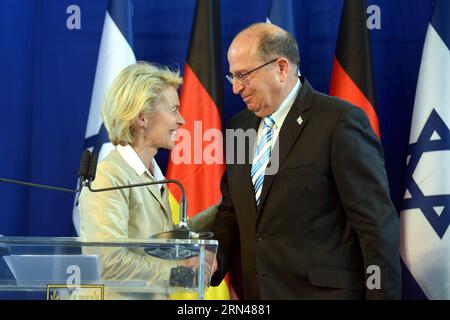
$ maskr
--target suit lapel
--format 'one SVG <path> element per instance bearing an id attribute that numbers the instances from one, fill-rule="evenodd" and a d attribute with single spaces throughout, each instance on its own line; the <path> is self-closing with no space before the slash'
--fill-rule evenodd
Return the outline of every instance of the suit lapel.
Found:
<path id="1" fill-rule="evenodd" d="M 158 192 L 161 194 L 162 191 L 161 200 L 161 202 L 167 217 L 170 220 L 168 221 L 173 221 L 171 208 L 170 207 L 169 196 L 169 192 L 167 186 L 168 185 L 163 185 L 162 188 L 161 192 Z"/>
<path id="2" fill-rule="evenodd" d="M 239 165 L 235 166 L 236 170 L 236 178 L 239 182 L 241 192 L 246 195 L 249 199 L 253 199 L 248 204 L 250 207 L 251 213 L 252 211 L 256 217 L 256 201 L 254 191 L 253 183 L 251 177 L 251 168 L 252 164 L 253 156 L 254 143 L 256 143 L 256 136 L 254 137 L 254 141 L 250 141 L 249 145 L 245 147 L 245 160 L 244 164 Z M 255 130 L 256 135 L 260 124 L 261 119 L 250 112 L 248 116 L 242 126 L 244 131 L 249 130 Z M 237 155 L 237 152 L 234 153 Z"/>
<path id="3" fill-rule="evenodd" d="M 159 187 L 159 185 L 147 185 L 146 188 L 159 203 L 164 210 L 163 210 L 166 217 L 167 218 L 171 221 L 172 221 L 170 208 L 169 210 L 168 205 L 168 201 L 164 201 L 161 194 Z M 147 181 L 143 181 L 148 183 L 148 180 L 153 181 L 155 180 L 146 176 L 145 175 Z"/>
<path id="4" fill-rule="evenodd" d="M 114 156 L 117 160 L 115 161 L 120 161 L 122 167 L 126 169 L 129 175 L 137 178 L 137 182 L 133 180 L 133 183 L 146 183 L 151 182 L 156 180 L 146 173 L 139 174 L 133 167 L 120 153 L 117 149 L 112 151 Z M 145 187 L 151 195 L 160 205 L 164 212 L 164 214 L 169 221 L 172 221 L 172 218 L 168 200 L 162 196 L 158 185 L 147 185 Z M 138 187 L 139 191 L 144 190 L 143 187 Z M 167 189 L 165 192 L 166 194 L 163 196 L 167 196 Z"/>
<path id="5" fill-rule="evenodd" d="M 278 160 L 278 169 L 280 169 L 289 152 L 292 148 L 309 120 L 308 112 L 305 112 L 311 108 L 311 101 L 313 90 L 307 80 L 301 77 L 302 83 L 302 87 L 288 114 L 285 119 L 281 129 L 270 160 L 272 165 Z M 262 208 L 272 185 L 278 173 L 274 174 L 265 176 L 258 210 Z"/>

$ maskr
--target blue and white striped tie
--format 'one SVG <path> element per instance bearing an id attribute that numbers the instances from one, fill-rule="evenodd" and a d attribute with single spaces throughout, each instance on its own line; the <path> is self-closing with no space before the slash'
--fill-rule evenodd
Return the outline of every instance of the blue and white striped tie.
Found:
<path id="1" fill-rule="evenodd" d="M 275 122 L 271 115 L 268 115 L 264 120 L 263 131 L 262 136 L 257 146 L 254 159 L 253 160 L 251 171 L 252 180 L 254 188 L 256 202 L 258 206 L 259 205 L 262 188 L 264 179 L 265 171 L 269 161 L 271 153 L 271 144 L 273 133 L 272 129 L 275 123 Z"/>

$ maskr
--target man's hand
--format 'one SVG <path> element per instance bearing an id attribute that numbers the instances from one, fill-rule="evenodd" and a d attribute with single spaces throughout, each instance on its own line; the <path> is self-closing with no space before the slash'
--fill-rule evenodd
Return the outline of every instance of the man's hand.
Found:
<path id="1" fill-rule="evenodd" d="M 212 276 L 216 271 L 218 266 L 217 259 L 214 253 L 211 252 L 207 250 L 205 252 L 204 275 L 205 281 L 205 285 L 209 282 Z M 180 265 L 194 269 L 199 269 L 200 260 L 199 256 L 198 256 L 180 261 Z"/>

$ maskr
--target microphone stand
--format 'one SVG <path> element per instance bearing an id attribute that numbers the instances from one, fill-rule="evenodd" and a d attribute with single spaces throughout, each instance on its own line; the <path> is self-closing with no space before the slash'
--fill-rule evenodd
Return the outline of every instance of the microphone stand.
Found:
<path id="1" fill-rule="evenodd" d="M 72 189 L 52 186 L 41 184 L 26 182 L 18 180 L 7 179 L 5 178 L 0 178 L 0 182 L 11 183 L 13 184 L 27 186 L 40 188 L 65 192 L 72 193 L 76 193 L 81 191 L 84 185 L 83 181 L 86 179 L 88 173 L 89 167 L 89 163 L 91 155 L 89 150 L 84 150 L 81 157 L 79 171 L 78 175 L 80 179 L 79 181 L 79 185 L 77 189 Z"/>
<path id="2" fill-rule="evenodd" d="M 212 238 L 213 232 L 198 232 L 191 231 L 187 223 L 186 202 L 185 190 L 183 186 L 178 180 L 172 179 L 161 180 L 144 183 L 133 184 L 106 188 L 94 189 L 90 186 L 95 179 L 98 156 L 95 152 L 91 153 L 87 148 L 82 154 L 78 176 L 79 176 L 79 185 L 77 189 L 72 189 L 52 186 L 3 178 L 0 178 L 0 182 L 11 183 L 19 185 L 34 187 L 71 193 L 79 193 L 83 187 L 87 187 L 92 192 L 100 192 L 116 190 L 120 189 L 138 187 L 161 184 L 174 183 L 181 189 L 181 195 L 179 217 L 180 221 L 178 227 L 173 230 L 156 234 L 150 237 L 153 239 L 179 239 L 183 240 L 196 239 L 207 239 Z M 148 254 L 165 259 L 173 259 L 173 254 L 169 251 L 153 250 L 149 247 L 145 250 Z M 187 252 L 183 256 L 193 256 L 193 253 Z M 176 257 L 181 256 L 177 250 Z M 3 254 L 3 249 L 0 253 Z"/>
<path id="3" fill-rule="evenodd" d="M 78 188 L 79 189 L 73 189 L 58 187 L 51 186 L 40 184 L 26 182 L 8 179 L 4 178 L 0 178 L 0 182 L 12 183 L 13 184 L 26 186 L 35 187 L 51 190 L 55 190 L 64 192 L 73 193 L 80 192 L 82 189 L 83 185 L 80 179 L 80 184 Z"/>
<path id="4" fill-rule="evenodd" d="M 93 189 L 91 186 L 92 178 L 89 178 L 85 185 L 92 192 L 102 192 L 115 190 L 120 189 L 138 187 L 161 184 L 174 183 L 181 189 L 181 196 L 179 214 L 180 220 L 179 224 L 177 228 L 173 230 L 156 234 L 150 238 L 157 239 L 198 239 L 202 238 L 204 239 L 212 237 L 212 232 L 204 232 L 198 233 L 191 231 L 187 223 L 186 205 L 186 201 L 185 192 L 183 185 L 177 180 L 172 179 L 160 180 L 151 182 L 132 184 L 125 186 L 121 186 L 105 188 Z"/>
<path id="5" fill-rule="evenodd" d="M 93 189 L 91 185 L 95 178 L 98 158 L 98 153 L 93 152 L 90 159 L 86 176 L 87 178 L 83 184 L 92 192 L 102 192 L 128 188 L 139 187 L 151 185 L 174 183 L 181 189 L 181 196 L 179 214 L 179 226 L 173 230 L 160 233 L 151 236 L 152 239 L 183 239 L 181 240 L 190 239 L 206 239 L 214 237 L 212 232 L 201 232 L 199 233 L 191 231 L 187 223 L 186 202 L 185 190 L 182 184 L 178 180 L 172 179 L 161 180 L 143 183 L 133 184 L 122 186 L 109 187 L 107 188 Z"/>

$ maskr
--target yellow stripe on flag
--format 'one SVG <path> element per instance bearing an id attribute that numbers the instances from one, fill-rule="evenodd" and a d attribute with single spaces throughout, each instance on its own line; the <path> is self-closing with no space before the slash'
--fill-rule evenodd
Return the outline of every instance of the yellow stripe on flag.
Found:
<path id="1" fill-rule="evenodd" d="M 205 295 L 205 300 L 230 300 L 230 291 L 224 279 L 218 287 L 209 287 L 206 292 Z M 171 299 L 174 300 L 195 300 L 199 297 L 196 293 L 173 293 L 175 294 L 171 294 Z"/>
<path id="2" fill-rule="evenodd" d="M 230 291 L 224 279 L 218 287 L 209 287 L 205 295 L 205 300 L 230 300 Z M 174 224 L 179 224 L 179 204 L 176 198 L 169 191 L 169 199 L 170 207 L 172 212 L 172 216 Z M 193 300 L 198 298 L 197 293 L 175 293 L 171 295 L 171 299 L 176 300 Z"/>
<path id="3" fill-rule="evenodd" d="M 169 199 L 170 207 L 172 214 L 173 223 L 176 224 L 180 223 L 179 222 L 179 204 L 177 200 L 169 190 Z"/>

